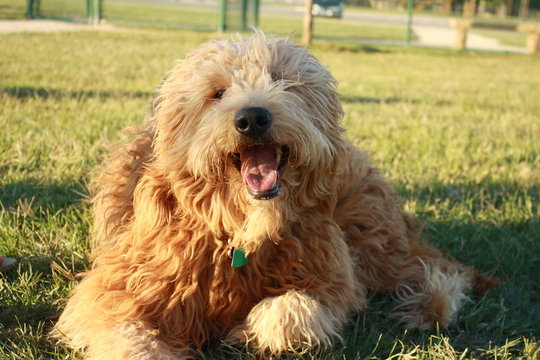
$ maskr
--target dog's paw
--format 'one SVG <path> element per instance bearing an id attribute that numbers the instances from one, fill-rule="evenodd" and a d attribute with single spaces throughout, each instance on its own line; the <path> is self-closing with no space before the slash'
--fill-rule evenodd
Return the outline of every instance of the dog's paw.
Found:
<path id="1" fill-rule="evenodd" d="M 196 358 L 195 353 L 192 348 L 180 342 L 175 343 L 171 342 L 166 343 L 159 338 L 159 331 L 151 328 L 141 321 L 131 321 L 114 326 L 110 328 L 102 327 L 96 332 L 91 329 L 85 334 L 88 338 L 84 339 L 79 336 L 70 341 L 65 339 L 65 343 L 84 353 L 86 360 L 191 360 Z"/>
<path id="2" fill-rule="evenodd" d="M 403 323 L 408 329 L 417 328 L 424 330 L 428 329 L 438 324 L 442 327 L 446 327 L 452 323 L 455 319 L 458 311 L 463 303 L 468 299 L 465 293 L 471 287 L 470 274 L 461 271 L 457 268 L 448 268 L 443 271 L 439 266 L 424 264 L 424 271 L 425 281 L 417 290 L 407 285 L 403 284 L 397 288 L 397 297 L 401 304 L 397 306 L 396 310 L 398 310 L 393 316 Z"/>
<path id="3" fill-rule="evenodd" d="M 330 344 L 333 338 L 340 338 L 338 331 L 344 319 L 340 312 L 335 315 L 318 301 L 304 292 L 291 291 L 283 295 L 264 299 L 251 310 L 244 324 L 231 330 L 226 341 L 230 343 L 248 343 L 257 347 L 260 354 L 278 355 L 284 352 L 290 352 L 297 353 L 307 351 L 311 349 L 324 347 Z"/>

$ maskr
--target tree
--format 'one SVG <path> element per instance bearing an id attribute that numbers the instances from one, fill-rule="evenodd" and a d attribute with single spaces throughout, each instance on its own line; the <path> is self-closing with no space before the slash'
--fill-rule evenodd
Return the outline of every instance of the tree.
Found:
<path id="1" fill-rule="evenodd" d="M 528 15 L 530 4 L 530 0 L 522 0 L 520 5 L 519 16 L 519 17 L 523 19 L 528 17 Z"/>
<path id="2" fill-rule="evenodd" d="M 311 45 L 313 36 L 313 16 L 312 14 L 313 0 L 306 0 L 303 28 L 303 43 L 306 47 L 307 46 Z"/>

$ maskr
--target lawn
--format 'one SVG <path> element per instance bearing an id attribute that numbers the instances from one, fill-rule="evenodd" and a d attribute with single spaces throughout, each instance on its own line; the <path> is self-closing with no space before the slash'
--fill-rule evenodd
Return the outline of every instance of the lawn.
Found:
<path id="1" fill-rule="evenodd" d="M 317 40 L 311 51 L 335 74 L 346 113 L 343 123 L 346 138 L 372 153 L 373 161 L 396 186 L 404 199 L 405 209 L 426 223 L 425 239 L 446 251 L 448 255 L 502 280 L 501 285 L 481 297 L 472 295 L 456 323 L 448 329 L 428 332 L 406 331 L 387 316 L 395 303 L 388 297 L 372 293 L 369 308 L 363 314 L 352 314 L 343 331 L 346 341 L 319 355 L 304 355 L 304 359 L 538 359 L 540 355 L 540 209 L 540 140 L 540 71 L 540 57 L 340 44 Z M 20 259 L 18 266 L 0 278 L 0 359 L 80 359 L 78 355 L 49 341 L 46 336 L 62 308 L 66 297 L 77 281 L 74 275 L 88 267 L 90 216 L 86 186 L 108 149 L 128 137 L 123 128 L 142 123 L 156 86 L 178 57 L 215 35 L 181 31 L 131 29 L 117 32 L 96 32 L 0 34 L 0 213 L 0 253 Z M 212 343 L 203 349 L 201 359 L 254 359 L 251 350 Z"/>
<path id="2" fill-rule="evenodd" d="M 0 0 L 0 20 L 9 19 L 24 19 L 27 9 L 27 1 L 23 0 Z"/>
<path id="3" fill-rule="evenodd" d="M 216 32 L 218 19 L 218 2 L 206 3 L 202 5 L 160 1 L 156 2 L 135 0 L 103 0 L 101 9 L 103 21 L 110 24 L 129 26 L 141 26 L 164 29 L 183 29 L 207 32 Z M 382 41 L 399 42 L 405 40 L 406 24 L 381 24 L 374 22 L 357 23 L 340 19 L 322 18 L 317 18 L 314 27 L 315 38 L 340 41 Z M 61 19 L 83 23 L 87 22 L 85 0 L 40 0 L 40 16 L 49 19 Z M 287 15 L 277 15 L 261 12 L 259 27 L 263 28 L 268 33 L 287 35 L 293 32 L 301 35 L 303 24 L 302 16 Z M 0 0 L 0 19 L 19 19 L 24 18 L 26 11 L 26 0 Z M 240 0 L 229 0 L 230 10 L 226 13 L 228 29 L 232 31 L 240 31 Z M 248 19 L 248 27 L 254 26 L 253 21 Z M 251 19 L 251 8 L 249 14 Z"/>
<path id="4" fill-rule="evenodd" d="M 480 35 L 488 37 L 497 39 L 501 44 L 525 48 L 527 40 L 527 34 L 514 31 L 495 30 L 481 29 L 474 29 L 470 32 Z"/>

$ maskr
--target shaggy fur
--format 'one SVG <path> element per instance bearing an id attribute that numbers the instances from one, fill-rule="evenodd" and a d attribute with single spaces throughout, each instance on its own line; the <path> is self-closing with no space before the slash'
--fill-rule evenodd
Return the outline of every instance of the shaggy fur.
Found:
<path id="1" fill-rule="evenodd" d="M 63 336 L 72 347 L 85 352 L 88 359 L 187 359 L 209 339 L 225 339 L 230 342 L 250 342 L 265 356 L 323 347 L 340 338 L 340 329 L 349 313 L 365 309 L 367 289 L 394 291 L 399 302 L 395 316 L 408 328 L 427 328 L 437 323 L 444 327 L 452 321 L 473 282 L 472 270 L 442 257 L 439 251 L 419 243 L 420 226 L 403 213 L 396 192 L 369 163 L 368 156 L 343 139 L 340 123 L 343 113 L 332 75 L 305 49 L 285 39 L 268 39 L 258 32 L 246 41 L 214 41 L 201 46 L 178 63 L 159 88 L 147 126 L 125 149 L 115 152 L 98 183 L 94 204 L 95 220 L 93 266 L 75 290 L 57 325 L 57 336 Z M 239 112 L 250 107 L 269 116 L 261 133 L 246 135 Z M 230 247 L 243 248 L 250 262 L 243 267 L 231 268 Z"/>

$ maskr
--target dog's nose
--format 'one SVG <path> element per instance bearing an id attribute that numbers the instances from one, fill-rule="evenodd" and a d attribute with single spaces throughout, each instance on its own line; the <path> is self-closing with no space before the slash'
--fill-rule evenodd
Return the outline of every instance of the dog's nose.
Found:
<path id="1" fill-rule="evenodd" d="M 237 130 L 242 135 L 252 138 L 256 138 L 264 134 L 269 129 L 272 124 L 272 117 L 270 113 L 267 109 L 260 107 L 247 107 L 240 110 L 236 115 L 234 119 L 234 123 Z"/>

